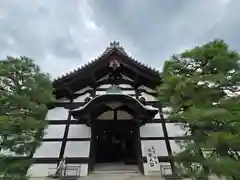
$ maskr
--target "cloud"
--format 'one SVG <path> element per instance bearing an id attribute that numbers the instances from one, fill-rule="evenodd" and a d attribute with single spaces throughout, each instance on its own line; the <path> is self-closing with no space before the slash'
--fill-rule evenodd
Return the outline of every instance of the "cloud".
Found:
<path id="1" fill-rule="evenodd" d="M 223 38 L 234 48 L 240 50 L 240 45 L 239 40 L 240 20 L 238 15 L 238 11 L 240 7 L 240 1 L 234 0 L 203 0 L 199 1 L 185 0 L 178 1 L 174 0 L 123 0 L 119 1 L 105 0 L 73 0 L 69 1 L 63 0 L 27 0 L 23 1 L 19 0 L 1 0 L 0 5 L 0 57 L 4 58 L 7 55 L 23 55 L 33 57 L 43 70 L 49 72 L 55 77 L 65 73 L 99 56 L 104 50 L 110 41 L 117 40 L 123 45 L 128 53 L 137 59 L 158 69 L 162 67 L 164 60 L 171 56 L 173 53 L 177 53 L 193 46 L 201 44 L 216 38 Z"/>
<path id="2" fill-rule="evenodd" d="M 142 57 L 146 63 L 152 64 L 156 66 L 161 66 L 163 61 L 172 54 L 184 49 L 197 45 L 216 38 L 224 38 L 228 42 L 235 45 L 237 49 L 240 48 L 239 43 L 234 44 L 232 41 L 237 34 L 236 33 L 232 34 L 231 33 L 240 29 L 240 22 L 238 17 L 236 14 L 238 11 L 240 2 L 235 0 L 230 1 L 222 0 L 211 0 L 213 1 L 203 0 L 199 1 L 185 0 L 178 1 L 172 0 L 165 1 L 153 0 L 149 1 L 143 0 L 134 0 L 130 1 L 126 0 L 118 1 L 118 5 L 113 1 L 96 1 L 92 0 L 91 5 L 95 11 L 95 19 L 97 24 L 105 26 L 108 31 L 116 36 L 124 35 L 138 50 L 139 57 Z M 232 27 L 227 29 L 226 25 Z"/>
<path id="3" fill-rule="evenodd" d="M 80 65 L 87 62 L 89 57 L 93 55 L 97 56 L 100 52 L 104 50 L 103 46 L 109 41 L 103 31 L 95 25 L 91 18 L 91 9 L 85 0 L 79 1 L 73 0 L 69 1 L 61 0 L 38 0 L 32 1 L 28 0 L 24 1 L 16 0 L 9 1 L 2 1 L 5 3 L 1 4 L 0 27 L 0 47 L 1 57 L 3 58 L 7 55 L 24 55 L 34 58 L 44 71 L 50 72 L 55 77 Z"/>

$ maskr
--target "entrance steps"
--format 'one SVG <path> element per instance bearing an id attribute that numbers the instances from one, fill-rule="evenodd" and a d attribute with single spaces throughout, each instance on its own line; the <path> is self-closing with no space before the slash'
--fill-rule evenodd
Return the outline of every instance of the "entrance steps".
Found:
<path id="1" fill-rule="evenodd" d="M 119 173 L 117 172 L 122 173 L 122 172 L 129 173 L 127 172 L 136 173 L 140 173 L 138 169 L 137 165 L 126 165 L 122 163 L 102 163 L 100 164 L 96 164 L 94 167 L 94 169 L 92 173 L 95 174 L 110 173 L 108 172 L 115 173 Z"/>
<path id="2" fill-rule="evenodd" d="M 96 164 L 94 168 L 94 171 L 86 177 L 81 177 L 82 180 L 163 180 L 160 175 L 148 176 L 143 176 L 139 171 L 137 165 L 126 165 L 122 163 L 118 163 L 110 164 L 112 163 L 107 164 L 105 163 L 103 164 Z"/>
<path id="3" fill-rule="evenodd" d="M 121 174 L 109 173 L 111 172 L 104 174 L 90 174 L 90 175 L 86 177 L 82 177 L 78 179 L 81 180 L 79 179 L 83 180 L 163 180 L 165 179 L 160 176 L 143 176 L 142 174 L 132 173 L 126 173 L 122 172 Z"/>

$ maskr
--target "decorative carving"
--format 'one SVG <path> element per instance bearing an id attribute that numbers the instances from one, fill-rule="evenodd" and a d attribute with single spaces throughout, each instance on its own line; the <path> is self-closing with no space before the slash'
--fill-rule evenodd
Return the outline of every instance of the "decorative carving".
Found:
<path id="1" fill-rule="evenodd" d="M 115 60 L 111 60 L 109 64 L 109 68 L 110 66 L 114 71 L 121 66 L 120 65 L 120 64 L 117 60 L 113 59 Z"/>
<path id="2" fill-rule="evenodd" d="M 142 95 L 141 97 L 140 95 L 139 100 L 142 104 L 146 105 L 146 100 Z"/>
<path id="3" fill-rule="evenodd" d="M 120 63 L 115 59 L 114 59 L 109 62 L 110 74 L 109 78 L 112 79 L 117 80 L 122 78 L 120 71 L 120 67 L 121 67 Z"/>
<path id="4" fill-rule="evenodd" d="M 110 48 L 116 48 L 116 49 L 120 47 L 120 43 L 115 41 L 111 42 L 110 43 Z"/>

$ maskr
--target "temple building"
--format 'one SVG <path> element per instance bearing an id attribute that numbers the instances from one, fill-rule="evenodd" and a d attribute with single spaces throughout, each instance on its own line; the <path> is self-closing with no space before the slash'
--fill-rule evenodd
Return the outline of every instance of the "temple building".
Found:
<path id="1" fill-rule="evenodd" d="M 85 65 L 53 81 L 53 85 L 55 89 L 56 102 L 50 107 L 46 119 L 49 124 L 45 131 L 41 146 L 37 149 L 33 155 L 34 164 L 28 169 L 28 175 L 32 177 L 55 177 L 63 173 L 67 176 L 87 176 L 102 170 L 108 171 L 115 170 L 128 170 L 133 169 L 144 176 L 163 173 L 162 167 L 168 167 L 168 173 L 172 173 L 174 165 L 172 158 L 180 149 L 176 141 L 183 139 L 185 132 L 177 123 L 169 122 L 165 120 L 166 116 L 167 107 L 163 107 L 157 98 L 156 87 L 161 85 L 161 79 L 159 71 L 155 69 L 143 64 L 129 56 L 124 49 L 118 42 L 112 42 L 106 49 L 101 56 Z"/>

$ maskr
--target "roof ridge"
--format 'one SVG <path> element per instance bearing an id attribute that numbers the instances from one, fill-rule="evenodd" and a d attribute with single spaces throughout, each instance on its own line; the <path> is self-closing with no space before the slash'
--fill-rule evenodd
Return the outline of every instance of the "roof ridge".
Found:
<path id="1" fill-rule="evenodd" d="M 95 58 L 92 60 L 71 71 L 61 75 L 62 76 L 60 76 L 52 80 L 54 81 L 58 81 L 70 75 L 74 74 L 83 69 L 87 67 L 95 62 L 101 58 L 107 55 L 113 51 L 113 50 L 117 50 L 118 51 L 126 57 L 142 66 L 156 73 L 160 73 L 159 71 L 154 68 L 135 59 L 131 56 L 128 55 L 125 50 L 123 46 L 122 47 L 118 41 L 111 41 L 109 45 L 105 50 L 104 52 L 100 54 L 97 58 Z"/>

